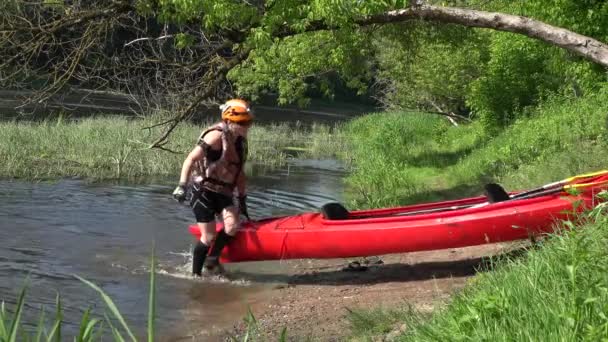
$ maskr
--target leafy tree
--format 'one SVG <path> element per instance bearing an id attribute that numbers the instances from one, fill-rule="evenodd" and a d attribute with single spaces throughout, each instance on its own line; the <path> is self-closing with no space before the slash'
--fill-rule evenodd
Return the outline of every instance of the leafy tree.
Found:
<path id="1" fill-rule="evenodd" d="M 301 98 L 310 90 L 330 95 L 336 79 L 362 93 L 379 73 L 390 83 L 389 55 L 385 55 L 376 62 L 372 56 L 378 52 L 378 28 L 387 24 L 428 21 L 518 33 L 555 45 L 604 67 L 608 67 L 608 46 L 595 39 L 537 21 L 509 15 L 518 11 L 541 17 L 566 25 L 576 25 L 579 20 L 588 20 L 579 29 L 603 39 L 605 6 L 598 1 L 552 0 L 548 7 L 564 6 L 576 12 L 575 19 L 563 19 L 570 14 L 557 8 L 552 12 L 543 7 L 541 0 L 531 0 L 531 5 L 512 4 L 508 1 L 425 1 L 393 0 L 371 1 L 336 0 L 133 0 L 99 0 L 66 2 L 30 1 L 25 5 L 15 0 L 4 1 L 4 10 L 0 15 L 0 81 L 4 87 L 32 88 L 33 82 L 23 75 L 34 75 L 42 85 L 32 102 L 43 102 L 59 92 L 78 86 L 91 86 L 100 91 L 130 91 L 134 89 L 148 91 L 153 99 L 162 99 L 176 92 L 177 115 L 163 122 L 165 129 L 151 147 L 164 147 L 169 135 L 181 121 L 192 116 L 200 105 L 234 92 L 228 81 L 232 80 L 244 95 L 253 97 L 264 91 L 278 91 L 282 104 Z M 420 38 L 411 36 L 417 49 L 406 57 L 422 66 L 407 66 L 405 78 L 414 82 L 405 88 L 422 97 L 422 106 L 434 101 L 450 110 L 463 106 L 462 95 L 468 93 L 468 103 L 501 119 L 494 111 L 497 105 L 474 98 L 475 80 L 485 60 L 500 65 L 498 48 L 492 48 L 487 59 L 476 34 L 466 37 L 460 50 L 434 35 L 432 30 Z M 505 8 L 504 13 L 487 13 L 473 8 Z M 505 78 L 499 70 L 490 70 L 486 78 Z M 510 82 L 508 88 L 529 87 L 529 82 Z M 438 73 L 430 76 L 422 71 L 424 63 Z M 446 32 L 462 35 L 459 29 L 445 28 Z M 572 76 L 587 72 L 573 67 Z M 538 63 L 538 58 L 533 57 L 521 61 Z M 468 64 L 466 50 L 474 49 Z M 556 66 L 543 61 L 547 71 Z M 521 94 L 523 88 L 513 90 L 512 94 Z M 501 84 L 488 80 L 488 86 Z M 413 99 L 398 99 L 408 104 Z M 599 26 L 588 19 L 600 20 Z M 524 105 L 529 101 L 524 99 L 518 102 Z M 456 8 L 449 5 L 464 6 L 469 8 Z"/>
<path id="2" fill-rule="evenodd" d="M 452 112 L 467 115 L 468 111 L 465 100 L 470 91 L 471 83 L 480 76 L 486 63 L 488 51 L 488 35 L 482 32 L 451 25 L 444 25 L 421 23 L 407 23 L 385 28 L 376 34 L 375 47 L 378 68 L 378 81 L 384 85 L 384 93 L 381 97 L 382 102 L 389 107 L 405 107 L 433 111 Z"/>

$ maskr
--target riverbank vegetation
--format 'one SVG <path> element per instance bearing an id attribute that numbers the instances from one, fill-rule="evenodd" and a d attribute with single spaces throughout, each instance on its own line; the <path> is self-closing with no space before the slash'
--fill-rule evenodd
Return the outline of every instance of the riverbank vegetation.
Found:
<path id="1" fill-rule="evenodd" d="M 375 114 L 352 122 L 345 128 L 352 147 L 354 166 L 352 174 L 347 178 L 351 208 L 390 206 L 482 194 L 485 183 L 497 182 L 512 190 L 533 187 L 583 173 L 605 169 L 608 156 L 608 102 L 608 87 L 600 82 L 599 89 L 580 97 L 562 94 L 551 96 L 503 129 L 489 132 L 480 122 L 454 127 L 442 118 L 419 113 L 401 112 Z M 608 282 L 605 273 L 606 254 L 604 248 L 608 235 L 608 220 L 603 204 L 576 222 L 557 223 L 562 234 L 553 236 L 516 258 L 506 256 L 492 266 L 491 271 L 478 274 L 464 290 L 432 313 L 422 313 L 408 307 L 353 311 L 348 314 L 353 341 L 368 341 L 389 336 L 395 340 L 419 341 L 472 340 L 599 340 L 608 334 L 605 316 Z"/>
<path id="2" fill-rule="evenodd" d="M 205 125 L 185 124 L 178 127 L 174 133 L 172 142 L 165 147 L 175 152 L 147 148 L 155 130 L 145 128 L 153 125 L 157 118 L 132 119 L 117 117 L 96 117 L 72 121 L 57 118 L 36 122 L 0 122 L 0 161 L 0 178 L 43 179 L 69 177 L 76 177 L 94 180 L 123 180 L 138 181 L 152 178 L 175 177 L 179 174 L 182 162 L 195 143 Z M 337 150 L 346 150 L 340 146 L 342 139 L 337 138 L 339 131 L 327 125 L 317 124 L 307 125 L 270 124 L 252 126 L 249 139 L 249 170 L 283 166 L 296 152 L 301 156 L 316 158 L 332 157 Z"/>
<path id="3" fill-rule="evenodd" d="M 506 257 L 490 263 L 492 272 L 480 272 L 461 293 L 456 294 L 449 303 L 436 310 L 432 314 L 416 312 L 413 308 L 368 311 L 358 310 L 349 315 L 354 341 L 372 341 L 389 334 L 396 340 L 411 341 L 476 341 L 483 340 L 494 341 L 521 340 L 538 341 L 573 340 L 596 341 L 604 339 L 608 334 L 606 311 L 608 300 L 606 269 L 608 258 L 605 247 L 608 242 L 608 218 L 605 204 L 601 204 L 578 218 L 579 222 L 566 221 L 556 227 L 560 235 L 554 235 L 533 248 L 526 249 L 524 257 Z"/>
<path id="4" fill-rule="evenodd" d="M 607 86 L 600 90 L 581 98 L 566 96 L 553 97 L 539 106 L 529 110 L 527 117 L 518 120 L 502 131 L 487 133 L 481 124 L 477 123 L 455 127 L 443 118 L 420 113 L 400 112 L 374 114 L 351 122 L 344 128 L 350 140 L 352 157 L 355 161 L 352 173 L 347 179 L 351 207 L 378 207 L 412 203 L 424 200 L 437 200 L 482 193 L 484 184 L 491 182 L 500 182 L 512 190 L 553 181 L 583 172 L 605 168 L 608 140 L 607 122 L 608 118 Z"/>

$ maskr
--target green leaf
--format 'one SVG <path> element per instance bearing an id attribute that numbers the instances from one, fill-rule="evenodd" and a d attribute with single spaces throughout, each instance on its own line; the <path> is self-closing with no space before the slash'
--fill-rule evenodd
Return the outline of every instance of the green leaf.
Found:
<path id="1" fill-rule="evenodd" d="M 5 339 L 7 338 L 7 331 L 5 325 L 5 321 L 6 314 L 5 310 L 4 301 L 3 301 L 0 306 L 0 338 Z"/>
<path id="2" fill-rule="evenodd" d="M 45 310 L 43 305 L 42 307 L 38 325 L 36 331 L 37 332 L 35 336 L 34 341 L 39 342 L 42 340 L 42 335 L 44 331 L 45 315 Z"/>
<path id="3" fill-rule="evenodd" d="M 73 275 L 78 279 L 92 288 L 98 292 L 114 316 L 120 323 L 131 339 L 133 341 L 137 341 L 137 340 L 128 326 L 126 322 L 115 304 L 112 300 L 103 290 L 93 283 L 81 277 Z"/>
<path id="4" fill-rule="evenodd" d="M 183 49 L 192 46 L 194 43 L 194 37 L 188 34 L 182 33 L 178 33 L 176 36 L 175 44 L 178 50 L 179 49 Z"/>
<path id="5" fill-rule="evenodd" d="M 80 342 L 84 341 L 83 337 L 84 335 L 85 330 L 89 322 L 90 308 L 85 311 L 81 320 L 81 322 L 78 337 L 77 335 L 76 340 Z"/>
<path id="6" fill-rule="evenodd" d="M 98 339 L 92 338 L 92 334 L 94 327 L 101 321 L 97 319 L 93 319 L 89 321 L 84 332 L 83 339 L 83 341 L 95 341 Z"/>
<path id="7" fill-rule="evenodd" d="M 279 338 L 279 342 L 286 342 L 287 340 L 287 328 L 285 327 L 283 327 Z"/>
<path id="8" fill-rule="evenodd" d="M 597 297 L 593 297 L 585 299 L 584 304 L 588 304 L 591 303 L 596 302 L 600 299 Z"/>
<path id="9" fill-rule="evenodd" d="M 575 267 L 572 265 L 568 265 L 567 264 L 566 269 L 569 275 L 570 280 L 574 283 L 575 279 Z"/>
<path id="10" fill-rule="evenodd" d="M 14 342 L 16 341 L 18 329 L 24 303 L 24 299 L 26 291 L 27 286 L 24 286 L 20 293 L 18 301 L 16 310 L 14 314 L 13 318 L 9 332 L 7 342 Z"/>
<path id="11" fill-rule="evenodd" d="M 91 341 L 97 341 L 101 340 L 101 334 L 103 331 L 103 321 L 100 321 L 100 326 L 95 333 L 91 335 Z"/>
<path id="12" fill-rule="evenodd" d="M 56 310 L 55 323 L 54 323 L 50 333 L 47 337 L 47 341 L 52 341 L 55 336 L 56 336 L 56 341 L 60 342 L 61 340 L 61 334 L 62 314 L 61 301 L 58 293 L 56 296 Z"/>
<path id="13" fill-rule="evenodd" d="M 93 330 L 95 326 L 100 321 L 97 319 L 90 319 L 90 309 L 87 309 L 83 315 L 80 326 L 79 335 L 74 339 L 79 342 L 84 342 L 91 341 L 91 335 Z"/>
<path id="14" fill-rule="evenodd" d="M 118 330 L 115 328 L 111 322 L 111 321 L 107 315 L 108 314 L 104 314 L 106 321 L 110 327 L 110 329 L 114 337 L 114 340 L 124 342 L 124 339 Z"/>
<path id="15" fill-rule="evenodd" d="M 112 328 L 112 331 L 115 341 L 124 342 L 125 342 L 124 338 L 122 336 L 116 328 Z"/>

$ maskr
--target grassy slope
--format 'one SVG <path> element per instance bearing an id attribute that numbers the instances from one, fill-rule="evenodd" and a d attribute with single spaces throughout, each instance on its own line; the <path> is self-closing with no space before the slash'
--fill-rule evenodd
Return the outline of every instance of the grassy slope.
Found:
<path id="1" fill-rule="evenodd" d="M 608 112 L 608 91 L 604 90 L 581 99 L 554 99 L 537 108 L 529 118 L 522 120 L 499 135 L 492 137 L 485 136 L 474 126 L 450 128 L 439 119 L 409 113 L 376 115 L 352 123 L 349 127 L 358 168 L 349 180 L 358 191 L 352 194 L 352 206 L 364 206 L 366 201 L 376 206 L 389 205 L 436 199 L 442 196 L 454 197 L 480 192 L 484 183 L 492 180 L 502 183 L 509 189 L 523 188 L 564 178 L 575 174 L 607 168 L 606 123 Z M 606 275 L 608 231 L 608 218 L 603 214 L 585 218 L 585 222 L 576 226 L 569 222 L 564 223 L 564 227 L 580 229 L 549 239 L 541 248 L 532 250 L 522 258 L 501 261 L 495 272 L 481 274 L 444 309 L 426 317 L 409 309 L 359 311 L 349 315 L 354 341 L 369 340 L 390 333 L 399 340 L 432 341 L 485 340 L 490 341 L 525 340 L 543 341 L 600 340 L 608 335 L 608 279 Z M 380 155 L 370 160 L 362 157 L 372 153 Z M 404 330 L 395 335 L 395 327 Z M 382 190 L 377 193 L 371 191 L 374 187 Z"/>
<path id="2" fill-rule="evenodd" d="M 605 145 L 607 140 L 606 121 L 608 113 L 608 91 L 605 90 L 581 99 L 555 99 L 538 108 L 530 118 L 523 119 L 496 136 L 484 135 L 478 125 L 453 127 L 444 119 L 426 114 L 414 113 L 394 113 L 374 114 L 352 122 L 346 129 L 351 141 L 353 158 L 356 162 L 355 171 L 349 179 L 351 205 L 355 207 L 370 206 L 387 206 L 481 193 L 484 182 L 499 181 L 510 189 L 520 188 L 564 178 L 570 175 L 606 167 L 605 159 L 608 155 Z"/>

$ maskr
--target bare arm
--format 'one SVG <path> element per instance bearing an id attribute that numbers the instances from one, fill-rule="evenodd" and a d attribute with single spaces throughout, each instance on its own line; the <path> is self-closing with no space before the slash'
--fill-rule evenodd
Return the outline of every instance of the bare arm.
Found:
<path id="1" fill-rule="evenodd" d="M 204 152 L 203 148 L 198 144 L 189 154 L 183 163 L 179 183 L 182 184 L 186 184 L 190 175 L 192 169 L 192 165 L 197 161 L 202 159 L 204 156 Z"/>
<path id="2" fill-rule="evenodd" d="M 217 149 L 221 148 L 221 133 L 217 132 L 210 132 L 200 141 L 197 144 L 193 150 L 189 154 L 185 160 L 183 164 L 180 176 L 180 184 L 184 184 L 188 181 L 194 162 L 202 160 L 204 156 L 204 150 L 202 147 L 203 142 L 211 146 L 212 148 Z"/>

